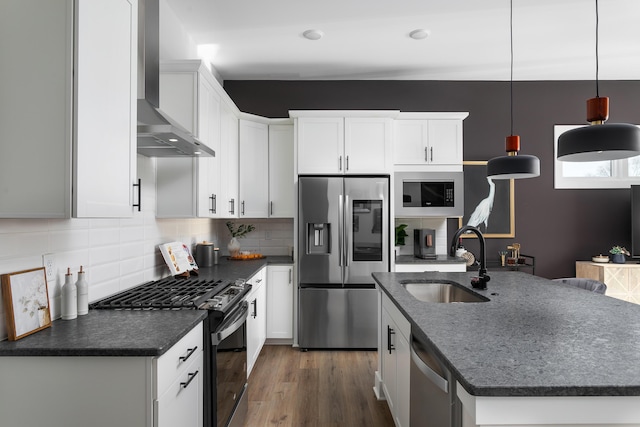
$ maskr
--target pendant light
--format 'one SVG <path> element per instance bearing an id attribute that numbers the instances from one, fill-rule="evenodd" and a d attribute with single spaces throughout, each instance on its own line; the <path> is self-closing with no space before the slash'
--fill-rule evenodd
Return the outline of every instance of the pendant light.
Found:
<path id="1" fill-rule="evenodd" d="M 623 123 L 604 124 L 609 115 L 609 97 L 599 97 L 598 64 L 598 34 L 599 30 L 598 1 L 595 0 L 596 12 L 596 97 L 587 100 L 587 120 L 590 125 L 573 129 L 562 134 L 558 139 L 557 159 L 561 161 L 582 162 L 617 160 L 640 155 L 640 129 L 635 125 Z"/>
<path id="2" fill-rule="evenodd" d="M 488 161 L 487 166 L 487 177 L 494 179 L 519 179 L 537 177 L 540 175 L 540 162 L 537 157 L 530 155 L 518 155 L 520 148 L 520 135 L 513 135 L 513 0 L 510 0 L 510 68 L 511 72 L 510 77 L 510 124 L 511 135 L 506 137 L 505 145 L 507 156 L 496 157 Z"/>

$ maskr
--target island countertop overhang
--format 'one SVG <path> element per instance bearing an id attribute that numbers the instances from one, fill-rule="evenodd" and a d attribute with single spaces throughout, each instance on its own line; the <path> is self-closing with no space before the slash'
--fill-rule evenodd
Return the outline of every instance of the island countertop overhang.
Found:
<path id="1" fill-rule="evenodd" d="M 479 291 L 471 289 L 470 281 L 474 273 L 374 273 L 373 277 L 381 290 L 388 296 L 411 323 L 413 332 L 420 339 L 431 343 L 462 386 L 471 394 L 477 396 L 640 396 L 640 306 L 620 300 L 589 292 L 521 272 L 493 272 L 487 290 Z M 401 284 L 407 280 L 450 280 L 490 299 L 488 302 L 447 304 L 422 302 L 414 298 Z"/>

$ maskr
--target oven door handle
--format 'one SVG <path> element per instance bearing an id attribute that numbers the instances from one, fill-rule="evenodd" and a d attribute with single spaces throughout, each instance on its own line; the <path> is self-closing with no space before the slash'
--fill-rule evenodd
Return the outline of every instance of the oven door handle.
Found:
<path id="1" fill-rule="evenodd" d="M 218 331 L 211 334 L 211 341 L 213 346 L 217 346 L 219 344 L 225 339 L 236 331 L 243 325 L 248 317 L 249 308 L 245 301 L 241 307 L 236 314 L 222 325 L 222 329 Z"/>

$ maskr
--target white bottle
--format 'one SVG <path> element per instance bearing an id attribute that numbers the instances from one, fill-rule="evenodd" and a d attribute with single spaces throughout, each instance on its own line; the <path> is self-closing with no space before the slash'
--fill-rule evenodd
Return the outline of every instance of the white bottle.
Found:
<path id="1" fill-rule="evenodd" d="M 78 274 L 78 278 L 75 285 L 77 290 L 77 315 L 84 315 L 88 314 L 88 284 L 85 278 L 85 271 L 83 271 L 82 265 Z"/>
<path id="2" fill-rule="evenodd" d="M 72 275 L 69 267 L 65 276 L 65 282 L 62 288 L 62 296 L 61 300 L 62 310 L 62 314 L 61 316 L 63 320 L 71 320 L 77 318 L 77 289 L 75 285 L 72 280 Z"/>

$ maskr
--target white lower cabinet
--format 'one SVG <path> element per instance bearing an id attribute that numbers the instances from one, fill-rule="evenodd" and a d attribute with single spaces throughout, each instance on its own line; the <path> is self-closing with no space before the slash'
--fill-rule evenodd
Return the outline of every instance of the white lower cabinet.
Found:
<path id="1" fill-rule="evenodd" d="M 382 388 L 396 426 L 401 427 L 408 427 L 410 416 L 409 404 L 410 400 L 410 343 L 410 324 L 385 294 L 381 293 L 382 302 L 381 317 L 381 345 L 378 350 L 382 369 Z"/>
<path id="2" fill-rule="evenodd" d="M 118 357 L 86 356 L 63 357 L 55 356 L 21 356 L 0 358 L 0 426 L 93 427 L 110 427 L 119 426 L 154 427 L 174 426 L 191 427 L 202 426 L 203 381 L 202 324 L 199 324 L 160 357 Z"/>
<path id="3" fill-rule="evenodd" d="M 294 291 L 293 266 L 289 265 L 275 266 L 268 266 L 267 293 L 267 339 L 290 340 L 293 338 L 293 305 Z"/>
<path id="4" fill-rule="evenodd" d="M 246 281 L 252 285 L 252 289 L 249 293 L 246 298 L 249 304 L 249 315 L 246 322 L 247 350 L 247 376 L 249 376 L 264 344 L 266 339 L 267 306 L 266 302 L 267 298 L 266 268 L 266 266 Z"/>
<path id="5" fill-rule="evenodd" d="M 154 427 L 169 427 L 173 426 L 190 427 L 202 426 L 203 422 L 203 331 L 202 323 L 192 330 L 160 357 L 153 360 L 156 387 L 154 391 Z"/>

